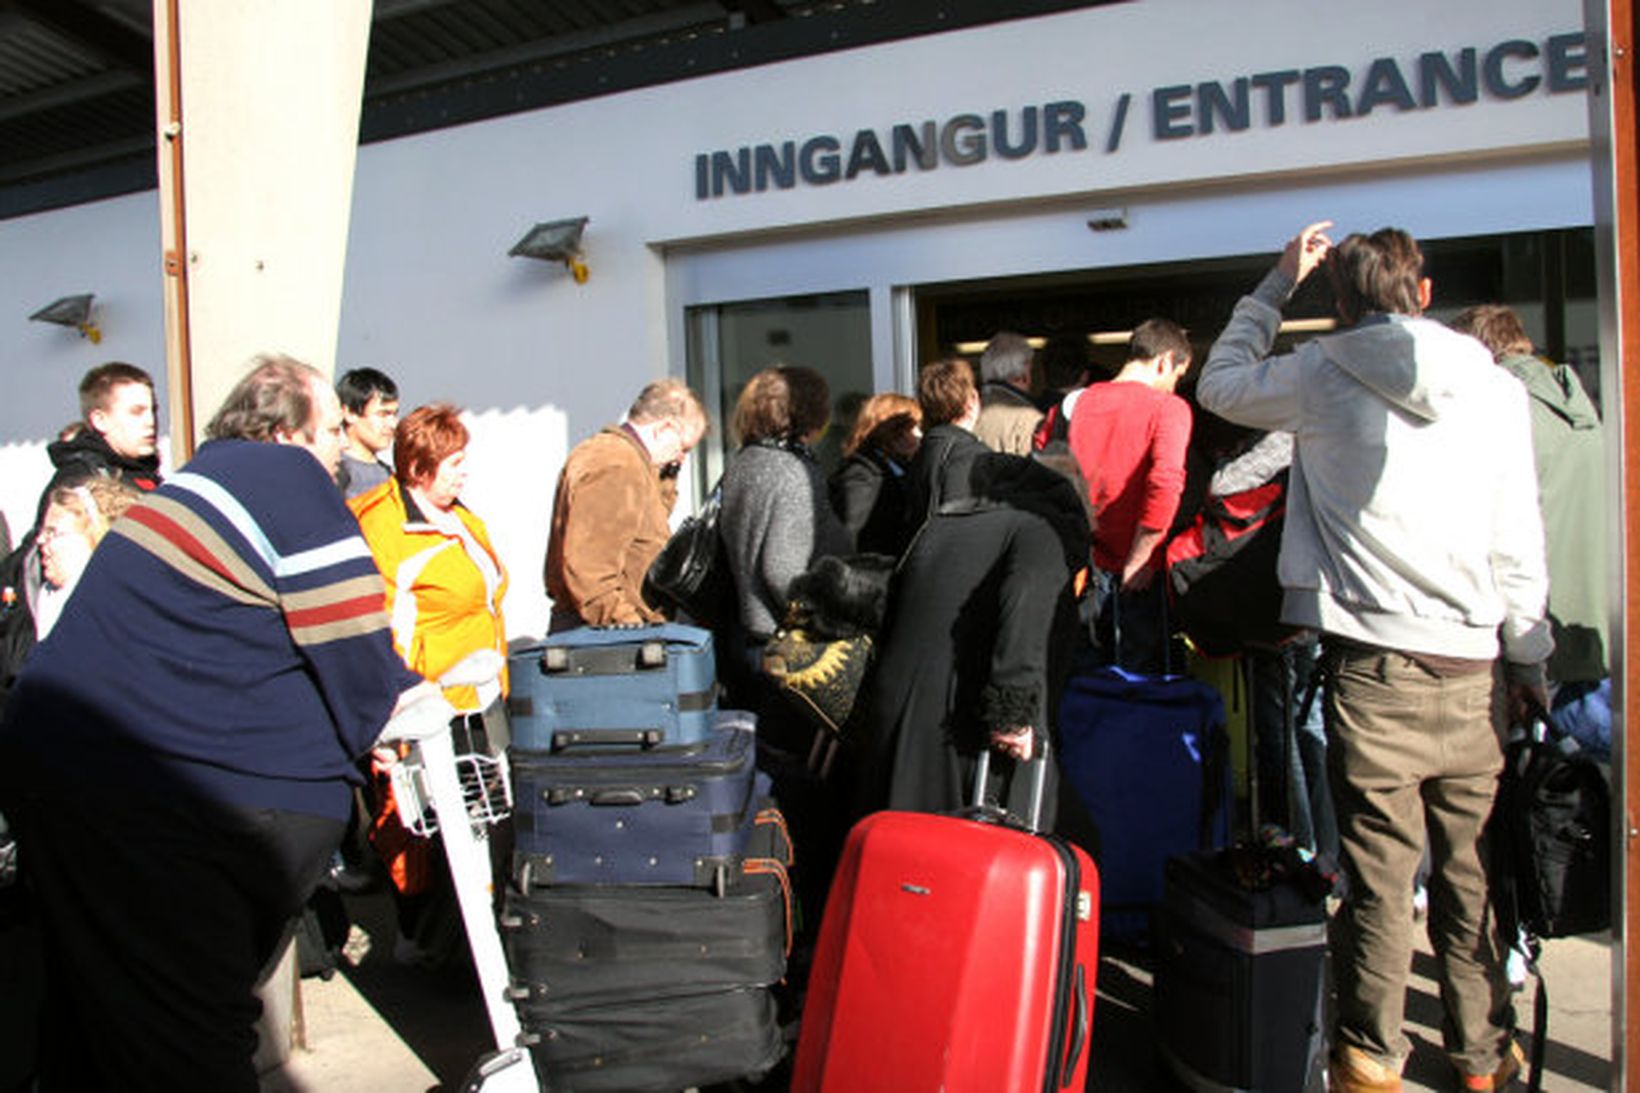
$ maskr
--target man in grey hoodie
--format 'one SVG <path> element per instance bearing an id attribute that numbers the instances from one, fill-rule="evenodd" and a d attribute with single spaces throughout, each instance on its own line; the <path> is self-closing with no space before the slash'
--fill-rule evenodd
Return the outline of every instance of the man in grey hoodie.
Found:
<path id="1" fill-rule="evenodd" d="M 1436 951 L 1449 1054 L 1467 1090 L 1502 1088 L 1521 1066 L 1502 945 L 1489 914 L 1487 864 L 1480 838 L 1497 790 L 1506 717 L 1544 699 L 1544 663 L 1553 647 L 1544 611 L 1548 585 L 1525 390 L 1477 343 L 1421 316 L 1431 297 L 1417 244 L 1397 228 L 1331 243 L 1324 220 L 1300 231 L 1252 295 L 1243 298 L 1211 351 L 1196 390 L 1201 406 L 1239 424 L 1293 432 L 1295 447 L 1279 572 L 1284 591 L 1283 620 L 1323 634 L 1329 766 L 1348 892 L 1333 925 L 1332 954 L 1338 997 L 1331 1075 L 1334 1090 L 1398 1090 L 1409 1043 L 1401 1029 L 1412 944 L 1412 890 L 1426 837 L 1432 860 L 1429 934 Z M 1285 302 L 1299 282 L 1324 265 L 1335 292 L 1340 331 L 1270 357 Z"/>

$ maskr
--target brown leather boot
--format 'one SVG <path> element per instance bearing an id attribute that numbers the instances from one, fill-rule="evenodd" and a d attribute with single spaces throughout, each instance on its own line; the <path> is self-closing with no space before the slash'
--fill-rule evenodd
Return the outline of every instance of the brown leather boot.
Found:
<path id="1" fill-rule="evenodd" d="M 1345 1045 L 1335 1049 L 1331 1057 L 1329 1071 L 1329 1089 L 1334 1093 L 1400 1093 L 1403 1087 L 1399 1072 L 1379 1062 L 1356 1048 Z"/>
<path id="2" fill-rule="evenodd" d="M 1488 1075 L 1462 1075 L 1462 1090 L 1479 1092 L 1501 1090 L 1508 1088 L 1519 1075 L 1526 1062 L 1523 1051 L 1518 1042 L 1512 1040 L 1504 1057 L 1495 1071 Z"/>

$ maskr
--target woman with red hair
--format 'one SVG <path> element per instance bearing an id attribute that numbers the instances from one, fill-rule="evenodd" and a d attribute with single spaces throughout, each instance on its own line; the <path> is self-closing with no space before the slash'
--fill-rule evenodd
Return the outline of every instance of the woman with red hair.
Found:
<path id="1" fill-rule="evenodd" d="M 420 407 L 401 420 L 394 434 L 394 477 L 349 501 L 382 574 L 395 647 L 411 670 L 435 681 L 475 650 L 493 649 L 505 660 L 507 650 L 502 605 L 508 576 L 481 520 L 458 499 L 468 477 L 465 465 L 469 433 L 453 404 L 437 403 Z M 404 833 L 390 807 L 379 810 L 370 834 L 401 896 L 399 904 L 401 930 L 417 947 L 401 942 L 398 954 L 407 961 L 441 964 L 463 952 L 460 930 L 450 931 L 445 913 L 433 914 L 430 903 L 454 914 L 453 902 L 439 898 L 450 893 L 431 889 L 436 869 L 435 844 Z M 473 750 L 500 750 L 508 741 L 504 700 L 507 682 L 504 667 L 499 677 L 483 685 L 446 687 L 444 694 L 458 712 L 455 727 L 458 752 L 470 741 Z"/>

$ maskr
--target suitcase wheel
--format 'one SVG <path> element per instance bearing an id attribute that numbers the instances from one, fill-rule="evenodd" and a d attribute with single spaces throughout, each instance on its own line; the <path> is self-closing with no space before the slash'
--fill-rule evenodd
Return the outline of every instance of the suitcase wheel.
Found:
<path id="1" fill-rule="evenodd" d="M 561 646 L 553 646 L 545 649 L 541 657 L 541 666 L 544 671 L 550 673 L 559 673 L 569 670 L 569 650 Z"/>
<path id="2" fill-rule="evenodd" d="M 638 664 L 640 668 L 651 669 L 663 667 L 666 663 L 667 658 L 665 642 L 657 640 L 652 640 L 641 643 L 638 652 Z"/>

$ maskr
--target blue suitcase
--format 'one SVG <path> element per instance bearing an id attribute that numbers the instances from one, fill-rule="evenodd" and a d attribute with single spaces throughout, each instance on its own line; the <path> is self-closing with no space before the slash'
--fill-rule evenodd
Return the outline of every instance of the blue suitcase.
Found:
<path id="1" fill-rule="evenodd" d="M 1139 677 L 1116 667 L 1073 676 L 1066 685 L 1059 712 L 1061 770 L 1096 823 L 1100 837 L 1101 921 L 1103 936 L 1113 941 L 1147 942 L 1152 911 L 1163 899 L 1167 860 L 1174 856 L 1228 845 L 1230 834 L 1230 786 L 1223 700 L 1214 687 L 1188 677 Z"/>
<path id="2" fill-rule="evenodd" d="M 730 876 L 738 871 L 756 821 L 757 802 L 769 787 L 755 772 L 755 714 L 721 710 L 711 733 L 701 748 L 583 753 L 521 751 L 515 746 L 509 754 L 514 793 L 514 878 L 520 891 L 527 894 L 533 886 L 570 884 L 698 886 L 724 890 Z"/>
<path id="3" fill-rule="evenodd" d="M 544 643 L 513 654 L 509 659 L 510 693 L 508 701 L 513 747 L 531 751 L 559 751 L 575 748 L 638 748 L 698 746 L 709 736 L 717 706 L 715 659 L 711 632 L 677 623 L 643 628 L 578 628 L 549 636 Z"/>

